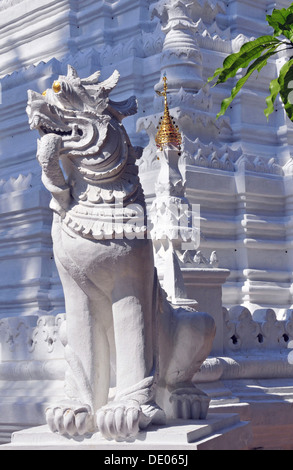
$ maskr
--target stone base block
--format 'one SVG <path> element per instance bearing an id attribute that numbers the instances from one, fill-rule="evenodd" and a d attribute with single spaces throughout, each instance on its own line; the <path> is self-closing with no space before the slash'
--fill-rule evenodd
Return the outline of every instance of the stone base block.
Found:
<path id="1" fill-rule="evenodd" d="M 183 420 L 170 421 L 164 426 L 151 426 L 145 431 L 140 432 L 136 438 L 125 442 L 119 442 L 104 439 L 99 432 L 94 434 L 81 437 L 66 437 L 50 431 L 46 425 L 34 427 L 13 433 L 11 443 L 0 446 L 0 450 L 102 450 L 106 451 L 161 450 L 185 451 L 194 450 L 238 450 L 247 449 L 252 436 L 249 422 L 240 421 L 239 415 L 231 413 L 210 413 L 206 420 L 187 421 Z"/>

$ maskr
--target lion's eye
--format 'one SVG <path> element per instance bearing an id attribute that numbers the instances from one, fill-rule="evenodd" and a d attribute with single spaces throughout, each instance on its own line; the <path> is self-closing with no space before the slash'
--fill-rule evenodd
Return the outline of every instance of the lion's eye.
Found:
<path id="1" fill-rule="evenodd" d="M 55 80 L 53 83 L 52 88 L 55 93 L 59 93 L 61 90 L 61 85 L 59 81 Z"/>

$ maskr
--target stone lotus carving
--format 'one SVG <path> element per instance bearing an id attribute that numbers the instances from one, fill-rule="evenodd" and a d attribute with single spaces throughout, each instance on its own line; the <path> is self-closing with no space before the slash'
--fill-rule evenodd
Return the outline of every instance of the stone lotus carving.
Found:
<path id="1" fill-rule="evenodd" d="M 109 99 L 109 94 L 118 82 L 119 75 L 116 70 L 108 80 L 99 83 L 99 72 L 85 79 L 79 78 L 74 68 L 69 65 L 67 76 L 61 76 L 43 95 L 29 90 L 27 111 L 31 128 L 38 129 L 41 137 L 38 143 L 37 157 L 42 169 L 42 181 L 52 195 L 51 207 L 54 213 L 52 232 L 54 254 L 64 291 L 66 310 L 66 319 L 59 331 L 68 366 L 65 381 L 67 400 L 62 404 L 52 405 L 47 411 L 46 417 L 51 430 L 71 435 L 92 432 L 98 429 L 107 438 L 126 439 L 151 423 L 163 423 L 167 417 L 204 418 L 207 412 L 209 399 L 193 385 L 191 379 L 211 350 L 215 330 L 214 321 L 209 315 L 171 306 L 159 285 L 154 267 L 152 242 L 146 233 L 143 191 L 140 184 L 136 162 L 138 154 L 132 146 L 122 123 L 123 117 L 136 113 L 136 101 L 134 97 L 118 104 Z M 109 389 L 113 384 L 117 389 L 113 400 L 109 399 Z M 115 382 L 111 383 L 111 369 Z"/>

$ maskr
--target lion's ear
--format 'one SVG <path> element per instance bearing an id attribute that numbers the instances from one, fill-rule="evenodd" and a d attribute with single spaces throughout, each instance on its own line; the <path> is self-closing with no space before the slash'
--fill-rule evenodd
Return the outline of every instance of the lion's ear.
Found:
<path id="1" fill-rule="evenodd" d="M 98 83 L 101 72 L 99 71 L 98 71 L 94 73 L 87 78 L 81 79 L 81 84 L 84 85 L 94 85 Z"/>
<path id="2" fill-rule="evenodd" d="M 70 80 L 70 79 L 74 79 L 78 78 L 78 76 L 77 72 L 73 66 L 69 65 L 68 64 L 67 71 L 67 76 L 66 78 Z"/>
<path id="3" fill-rule="evenodd" d="M 113 89 L 114 89 L 117 84 L 119 80 L 120 76 L 119 72 L 116 70 L 115 69 L 113 73 L 110 77 L 99 84 L 99 89 L 102 89 L 108 92 L 109 92 Z"/>

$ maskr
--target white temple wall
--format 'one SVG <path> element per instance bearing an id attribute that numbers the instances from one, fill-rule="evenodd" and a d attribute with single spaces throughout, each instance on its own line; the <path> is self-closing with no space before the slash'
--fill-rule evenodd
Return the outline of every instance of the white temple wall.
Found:
<path id="1" fill-rule="evenodd" d="M 7 423 L 7 434 L 18 426 L 43 424 L 43 411 L 49 398 L 62 393 L 64 367 L 62 350 L 58 337 L 58 329 L 64 313 L 63 293 L 52 255 L 51 228 L 51 212 L 49 208 L 49 195 L 40 181 L 40 169 L 35 157 L 37 135 L 29 129 L 26 113 L 27 89 L 43 92 L 59 74 L 65 74 L 68 63 L 75 67 L 81 77 L 100 69 L 104 79 L 117 67 L 122 77 L 112 99 L 123 99 L 135 93 L 139 102 L 138 114 L 124 121 L 133 144 L 144 147 L 143 157 L 139 163 L 141 177 L 148 203 L 154 198 L 154 185 L 159 167 L 154 143 L 155 127 L 162 110 L 162 102 L 153 91 L 166 71 L 174 86 L 170 95 L 170 107 L 185 138 L 182 149 L 181 165 L 186 179 L 186 191 L 191 204 L 199 204 L 202 237 L 199 249 L 206 258 L 216 250 L 220 267 L 231 271 L 223 287 L 224 315 L 217 348 L 226 359 L 213 358 L 204 371 L 204 380 L 211 372 L 211 380 L 252 377 L 287 377 L 293 374 L 288 359 L 288 345 L 293 338 L 291 324 L 293 250 L 292 246 L 293 208 L 293 163 L 292 158 L 293 128 L 279 102 L 268 122 L 263 114 L 269 81 L 285 58 L 280 57 L 277 62 L 271 61 L 265 72 L 251 79 L 222 120 L 215 120 L 222 99 L 230 93 L 230 84 L 198 92 L 198 82 L 203 83 L 232 51 L 236 51 L 245 40 L 253 36 L 269 33 L 263 18 L 275 7 L 288 7 L 288 1 L 253 0 L 193 0 L 188 19 L 196 28 L 193 65 L 195 64 L 194 89 L 184 90 L 171 61 L 180 61 L 184 71 L 186 60 L 184 47 L 170 56 L 166 50 L 166 13 L 151 14 L 171 1 L 135 0 L 104 1 L 82 0 L 0 0 L 0 328 L 0 357 L 1 423 Z M 184 269 L 204 267 L 195 263 L 182 263 Z M 235 312 L 231 306 L 240 304 L 248 309 Z M 187 273 L 188 291 L 192 296 L 192 281 Z M 244 359 L 252 355 L 248 368 Z"/>
<path id="2" fill-rule="evenodd" d="M 4 206 L 1 219 L 3 237 L 2 245 L 5 258 L 1 262 L 4 272 L 18 270 L 19 278 L 15 278 L 14 292 L 20 291 L 14 313 L 20 314 L 24 287 L 20 281 L 40 282 L 45 290 L 56 289 L 57 303 L 60 308 L 60 287 L 53 272 L 45 280 L 41 278 L 47 270 L 50 248 L 48 197 L 39 180 L 40 172 L 35 158 L 36 135 L 29 131 L 25 110 L 27 88 L 44 91 L 59 73 L 65 73 L 67 63 L 74 65 L 82 75 L 99 68 L 105 77 L 117 67 L 122 77 L 116 93 L 120 97 L 136 94 L 139 101 L 139 114 L 124 122 L 134 144 L 146 147 L 150 138 L 137 123 L 146 118 L 154 123 L 163 103 L 154 94 L 154 87 L 164 72 L 161 57 L 165 36 L 158 18 L 151 13 L 158 2 L 106 2 L 33 1 L 1 1 L 0 34 L 1 74 L 0 152 L 1 182 L 0 191 Z M 250 307 L 257 304 L 289 309 L 292 303 L 291 284 L 291 178 L 291 155 L 292 127 L 278 103 L 275 114 L 267 122 L 263 112 L 269 79 L 274 77 L 276 64 L 272 61 L 266 72 L 251 80 L 233 104 L 222 124 L 214 120 L 222 99 L 230 92 L 229 85 L 209 89 L 201 104 L 209 120 L 204 131 L 195 115 L 191 126 L 188 111 L 176 115 L 182 132 L 188 136 L 189 144 L 184 146 L 182 160 L 187 180 L 187 192 L 191 203 L 201 204 L 202 250 L 208 255 L 210 250 L 217 250 L 221 267 L 230 269 L 231 274 L 223 290 L 224 304 L 243 303 Z M 197 27 L 196 39 L 202 58 L 199 68 L 203 83 L 231 50 L 237 50 L 245 39 L 268 32 L 263 17 L 274 7 L 286 6 L 286 2 L 238 1 L 225 2 L 195 2 L 190 11 L 190 18 Z M 28 193 L 36 203 L 37 223 L 43 226 L 45 234 L 40 235 L 39 245 L 47 245 L 48 256 L 39 253 L 39 266 L 34 274 L 27 253 L 23 266 L 27 266 L 27 274 L 22 275 L 8 246 L 12 237 L 19 240 L 19 230 L 14 226 L 7 229 L 7 217 L 17 217 L 17 228 L 31 226 L 32 233 L 37 230 L 30 213 L 23 206 Z M 140 165 L 146 196 L 151 200 L 154 192 L 153 185 L 158 166 L 152 144 Z M 23 301 L 23 312 L 37 308 L 48 312 L 57 306 L 53 302 L 32 300 L 37 296 L 37 288 L 30 290 L 31 302 Z M 14 295 L 8 303 L 7 284 L 2 284 L 2 300 L 13 315 Z M 5 199 L 15 200 L 15 190 L 19 199 L 18 217 L 5 203 Z M 198 137 L 207 147 L 199 158 L 198 148 L 193 143 Z M 213 146 L 219 149 L 223 145 L 228 146 L 227 152 L 222 151 L 215 156 Z M 45 202 L 41 211 L 38 196 Z M 270 286 L 270 299 L 265 293 Z M 28 244 L 33 242 L 30 234 Z"/>
<path id="3" fill-rule="evenodd" d="M 153 81 L 148 76 L 158 72 L 156 65 L 144 68 L 143 61 L 148 54 L 156 55 L 158 47 L 151 33 L 154 28 L 145 14 L 148 6 L 121 1 L 113 6 L 110 2 L 83 2 L 82 7 L 78 7 L 78 2 L 24 1 L 0 1 L 0 52 L 1 56 L 0 153 L 1 256 L 0 261 L 0 317 L 46 312 L 64 312 L 63 294 L 52 256 L 51 236 L 51 212 L 48 207 L 49 197 L 40 180 L 40 169 L 36 159 L 36 144 L 38 136 L 29 130 L 26 113 L 27 89 L 43 92 L 59 74 L 66 73 L 68 63 L 76 67 L 81 75 L 88 75 L 100 68 L 105 78 L 116 68 L 120 69 L 121 79 L 118 94 L 127 96 L 144 93 L 144 79 L 149 80 L 148 88 L 153 87 Z M 130 118 L 128 123 L 135 140 L 142 141 L 144 136 L 137 136 L 135 131 L 136 121 Z M 149 100 L 140 100 L 140 107 L 145 108 Z"/>

